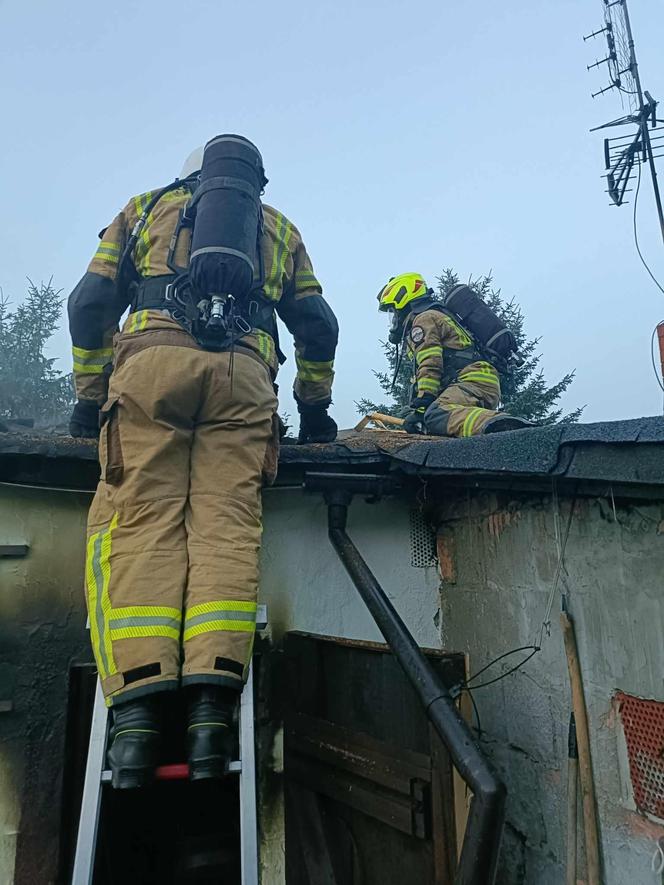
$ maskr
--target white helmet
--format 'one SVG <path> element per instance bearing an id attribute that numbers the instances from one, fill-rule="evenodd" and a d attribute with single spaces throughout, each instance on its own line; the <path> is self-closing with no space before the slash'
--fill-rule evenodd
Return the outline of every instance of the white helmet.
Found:
<path id="1" fill-rule="evenodd" d="M 183 165 L 179 178 L 184 179 L 200 171 L 202 167 L 202 163 L 204 151 L 204 146 L 200 146 L 190 153 Z"/>

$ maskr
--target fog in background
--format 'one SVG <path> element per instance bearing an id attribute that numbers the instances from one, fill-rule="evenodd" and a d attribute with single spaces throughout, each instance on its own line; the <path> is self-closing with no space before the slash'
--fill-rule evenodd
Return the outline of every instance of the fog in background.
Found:
<path id="1" fill-rule="evenodd" d="M 109 4 L 26 2 L 0 4 L 3 50 L 0 60 L 0 96 L 5 126 L 0 162 L 4 211 L 0 223 L 0 286 L 15 302 L 24 296 L 26 274 L 36 281 L 51 277 L 67 294 L 82 275 L 96 247 L 98 233 L 132 195 L 172 181 L 191 150 L 219 132 L 236 131 L 250 137 L 262 150 L 270 182 L 264 199 L 288 215 L 301 230 L 318 275 L 342 325 L 332 412 L 343 427 L 356 422 L 355 399 L 381 396 L 371 370 L 384 365 L 379 339 L 387 336 L 386 320 L 376 312 L 375 293 L 390 276 L 415 269 L 430 280 L 449 265 L 464 278 L 492 271 L 497 285 L 523 305 L 529 335 L 542 335 L 543 368 L 550 383 L 574 367 L 578 375 L 563 402 L 567 410 L 587 404 L 583 420 L 614 419 L 661 413 L 661 395 L 651 367 L 650 334 L 664 314 L 664 301 L 638 262 L 632 239 L 632 206 L 609 207 L 603 179 L 602 135 L 588 129 L 624 113 L 617 92 L 593 101 L 589 95 L 606 82 L 605 71 L 586 73 L 586 65 L 606 54 L 602 39 L 584 45 L 582 35 L 602 25 L 601 1 L 554 0 L 457 3 L 423 0 L 408 2 L 228 3 L 199 0 Z M 630 7 L 643 84 L 657 98 L 664 100 L 664 7 L 659 0 L 632 0 Z M 645 175 L 638 206 L 641 245 L 656 274 L 664 278 L 664 252 L 657 228 L 649 179 Z M 281 373 L 282 411 L 296 412 L 289 390 L 294 371 L 291 347 L 284 347 L 290 358 Z M 64 327 L 50 346 L 64 371 L 70 371 L 69 338 Z"/>

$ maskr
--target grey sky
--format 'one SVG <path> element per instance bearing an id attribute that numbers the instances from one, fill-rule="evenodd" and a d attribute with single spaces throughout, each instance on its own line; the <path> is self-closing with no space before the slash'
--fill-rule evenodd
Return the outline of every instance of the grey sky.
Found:
<path id="1" fill-rule="evenodd" d="M 618 94 L 591 101 L 590 91 L 603 84 L 603 74 L 587 74 L 584 66 L 605 53 L 602 41 L 584 45 L 581 37 L 602 22 L 600 0 L 484 0 L 462 3 L 439 0 L 269 3 L 150 0 L 141 3 L 13 2 L 0 3 L 3 50 L 0 62 L 0 102 L 5 126 L 0 162 L 3 190 L 0 285 L 15 301 L 24 295 L 24 277 L 49 278 L 68 293 L 81 276 L 96 246 L 96 234 L 133 194 L 170 181 L 191 149 L 221 131 L 238 131 L 253 139 L 262 150 L 270 182 L 265 199 L 285 212 L 301 230 L 326 294 L 341 322 L 333 412 L 343 426 L 355 421 L 354 399 L 379 393 L 370 369 L 383 366 L 378 339 L 386 336 L 385 318 L 375 312 L 375 294 L 388 276 L 414 269 L 432 279 L 447 265 L 465 277 L 493 270 L 496 283 L 523 305 L 529 334 L 542 336 L 543 366 L 550 382 L 574 367 L 578 377 L 565 401 L 566 408 L 587 404 L 584 421 L 660 413 L 662 398 L 652 373 L 649 350 L 651 329 L 664 315 L 664 300 L 643 272 L 633 248 L 631 207 L 609 208 L 602 179 L 602 137 L 587 130 L 622 113 Z M 632 0 L 630 7 L 644 86 L 664 102 L 664 6 L 660 0 Z M 644 179 L 639 205 L 641 245 L 656 273 L 664 278 L 664 254 L 657 232 L 649 181 Z M 282 410 L 295 411 L 289 392 L 294 365 L 290 359 L 281 374 Z M 68 338 L 64 329 L 53 348 L 69 368 Z"/>

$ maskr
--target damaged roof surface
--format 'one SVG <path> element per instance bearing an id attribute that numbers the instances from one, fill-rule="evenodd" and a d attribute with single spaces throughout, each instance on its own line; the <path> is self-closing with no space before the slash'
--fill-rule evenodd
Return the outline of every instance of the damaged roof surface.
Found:
<path id="1" fill-rule="evenodd" d="M 309 470 L 367 469 L 425 476 L 493 477 L 562 477 L 570 479 L 635 484 L 664 485 L 664 417 L 647 417 L 622 421 L 540 427 L 464 439 L 412 436 L 392 431 L 342 431 L 335 443 L 299 446 L 284 440 L 280 455 L 280 477 L 277 482 Z M 97 451 L 95 442 L 30 432 L 23 433 L 0 433 L 0 480 L 7 482 L 30 482 L 52 484 L 60 475 L 62 484 L 86 489 L 94 487 L 97 475 Z"/>

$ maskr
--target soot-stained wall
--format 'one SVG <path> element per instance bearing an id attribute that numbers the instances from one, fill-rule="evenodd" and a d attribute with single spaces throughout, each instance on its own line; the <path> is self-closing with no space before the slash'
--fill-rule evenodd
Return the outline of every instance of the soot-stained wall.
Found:
<path id="1" fill-rule="evenodd" d="M 57 871 L 68 679 L 71 664 L 91 660 L 85 628 L 86 619 L 82 585 L 85 517 L 90 498 L 84 494 L 0 486 L 0 545 L 29 545 L 27 556 L 18 558 L 0 558 L 0 699 L 3 703 L 0 723 L 0 883 L 52 883 Z"/>

